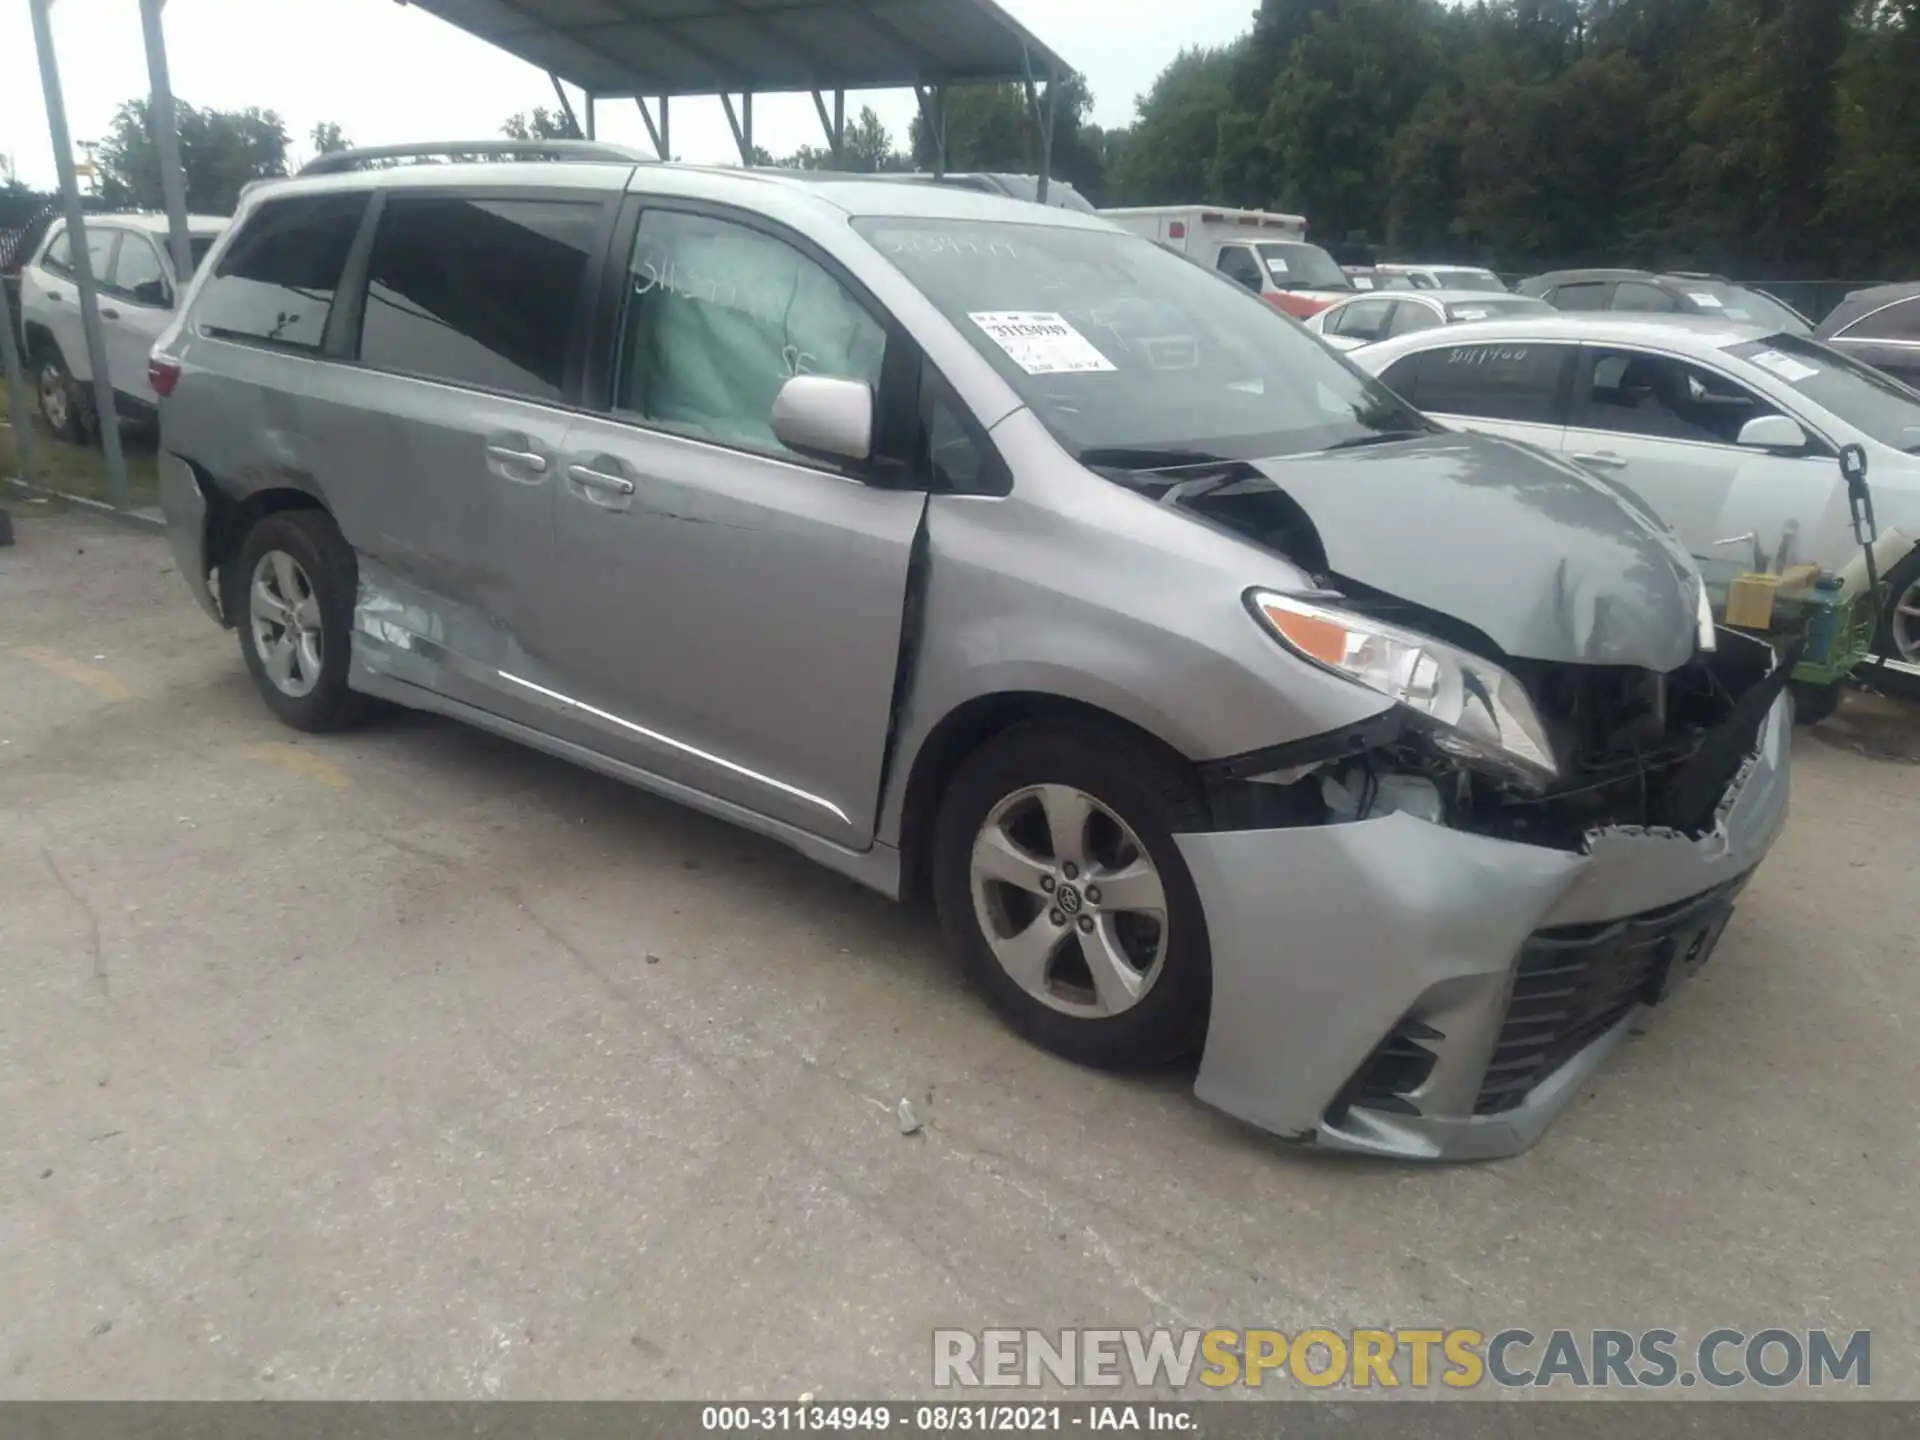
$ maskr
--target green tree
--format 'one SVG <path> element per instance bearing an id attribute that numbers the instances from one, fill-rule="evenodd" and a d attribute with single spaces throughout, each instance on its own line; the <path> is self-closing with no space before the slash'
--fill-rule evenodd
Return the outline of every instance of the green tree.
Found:
<path id="1" fill-rule="evenodd" d="M 337 122 L 323 121 L 315 124 L 308 135 L 316 156 L 344 151 L 352 147 L 352 142 L 345 135 Z"/>
<path id="2" fill-rule="evenodd" d="M 550 111 L 544 107 L 536 107 L 530 112 L 519 112 L 508 118 L 502 126 L 502 133 L 508 139 L 530 141 L 583 138 L 577 127 L 564 110 Z"/>
<path id="3" fill-rule="evenodd" d="M 947 170 L 1037 174 L 1040 161 L 1040 131 L 1022 85 L 956 86 L 947 93 Z M 1083 77 L 1073 72 L 1060 81 L 1054 103 L 1054 132 L 1051 175 L 1068 181 L 1096 202 L 1106 192 L 1103 167 L 1104 133 L 1085 123 L 1095 101 Z M 910 127 L 911 152 L 916 168 L 931 170 L 935 160 L 933 137 L 922 116 L 916 115 Z M 1046 105 L 1045 87 L 1040 88 L 1040 104 Z"/>
<path id="4" fill-rule="evenodd" d="M 863 106 L 854 121 L 847 125 L 843 138 L 843 166 L 848 170 L 861 173 L 871 173 L 904 168 L 907 162 L 898 152 L 892 135 L 871 107 Z"/>
<path id="5" fill-rule="evenodd" d="M 782 167 L 812 170 L 832 170 L 836 168 L 849 173 L 870 173 L 907 168 L 909 161 L 895 150 L 891 134 L 871 107 L 862 107 L 858 116 L 846 126 L 843 138 L 843 152 L 837 168 L 831 148 L 810 144 L 802 145 L 791 155 L 777 162 Z"/>
<path id="6" fill-rule="evenodd" d="M 1243 44 L 1229 47 L 1183 49 L 1135 104 L 1136 118 L 1122 153 L 1109 162 L 1109 188 L 1111 203 L 1135 205 L 1168 204 L 1213 197 L 1202 194 L 1208 169 L 1220 142 L 1220 116 L 1231 104 L 1232 80 Z"/>
<path id="7" fill-rule="evenodd" d="M 289 139 L 284 123 L 274 111 L 251 108 L 235 112 L 199 109 L 176 101 L 175 113 L 188 210 L 204 214 L 231 214 L 242 190 L 252 180 L 286 174 Z M 159 161 L 145 99 L 122 103 L 98 152 L 101 199 L 111 208 L 158 210 L 164 207 Z"/>
<path id="8" fill-rule="evenodd" d="M 1823 229 L 1841 266 L 1853 275 L 1912 275 L 1920 267 L 1920 107 L 1920 0 L 1872 7 L 1852 35 L 1839 73 L 1835 162 L 1827 192 Z"/>
<path id="9" fill-rule="evenodd" d="M 1315 15 L 1277 80 L 1264 120 L 1265 152 L 1275 158 L 1283 181 L 1280 198 L 1285 209 L 1305 213 L 1322 240 L 1378 242 L 1386 233 L 1394 135 L 1408 120 L 1434 80 L 1440 57 L 1426 0 L 1341 0 L 1336 10 Z"/>

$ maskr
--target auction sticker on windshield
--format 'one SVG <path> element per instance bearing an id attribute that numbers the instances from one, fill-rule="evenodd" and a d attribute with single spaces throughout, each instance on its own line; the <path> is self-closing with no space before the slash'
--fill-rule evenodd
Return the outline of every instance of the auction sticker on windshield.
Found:
<path id="1" fill-rule="evenodd" d="M 1032 375 L 1113 371 L 1118 368 L 1057 312 L 969 312 L 969 318 L 1027 373 Z"/>
<path id="2" fill-rule="evenodd" d="M 1749 356 L 1751 362 L 1764 368 L 1791 383 L 1799 383 L 1820 373 L 1816 367 L 1809 366 L 1775 350 L 1766 349 Z"/>

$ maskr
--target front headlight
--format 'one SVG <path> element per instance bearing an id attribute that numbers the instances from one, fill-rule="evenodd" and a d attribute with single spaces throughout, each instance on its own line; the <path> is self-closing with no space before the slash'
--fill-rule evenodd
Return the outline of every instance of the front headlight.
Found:
<path id="1" fill-rule="evenodd" d="M 1384 695 L 1432 720 L 1435 744 L 1464 760 L 1488 762 L 1536 785 L 1557 775 L 1559 770 L 1539 716 L 1520 682 L 1498 665 L 1426 635 L 1300 597 L 1255 590 L 1247 596 L 1251 609 L 1291 651 L 1312 662 Z"/>

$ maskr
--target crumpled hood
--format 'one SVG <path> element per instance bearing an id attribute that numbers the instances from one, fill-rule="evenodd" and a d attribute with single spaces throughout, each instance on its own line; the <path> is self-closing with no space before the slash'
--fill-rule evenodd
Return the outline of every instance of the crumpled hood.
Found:
<path id="1" fill-rule="evenodd" d="M 1297 503 L 1317 528 L 1332 572 L 1386 594 L 1449 615 L 1480 630 L 1511 656 L 1547 661 L 1636 666 L 1666 673 L 1687 663 L 1696 648 L 1700 580 L 1692 559 L 1671 532 L 1632 494 L 1533 447 L 1484 435 L 1447 433 L 1344 451 L 1252 463 Z"/>

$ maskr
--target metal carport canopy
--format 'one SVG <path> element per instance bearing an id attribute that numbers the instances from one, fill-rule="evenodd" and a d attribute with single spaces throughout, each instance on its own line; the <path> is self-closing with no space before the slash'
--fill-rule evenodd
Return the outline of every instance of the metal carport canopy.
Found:
<path id="1" fill-rule="evenodd" d="M 398 0 L 426 11 L 596 96 L 651 97 L 751 92 L 896 88 L 1062 77 L 1068 68 L 1058 56 L 991 0 Z"/>
<path id="2" fill-rule="evenodd" d="M 1020 81 L 1040 135 L 1039 200 L 1046 199 L 1058 83 L 1069 71 L 1058 56 L 991 0 L 397 0 L 411 4 L 549 73 L 562 107 L 574 118 L 562 80 L 586 93 L 585 135 L 593 136 L 596 99 L 627 96 L 635 101 L 662 160 L 671 158 L 668 101 L 673 96 L 719 94 L 745 165 L 753 161 L 753 93 L 810 90 L 837 163 L 844 138 L 844 94 L 847 89 L 913 87 L 933 139 L 936 174 L 945 169 L 945 91 L 948 85 Z M 99 413 L 110 493 L 116 509 L 127 507 L 128 487 L 93 275 L 49 15 L 55 0 L 28 0 L 68 231 L 73 237 L 74 280 Z M 151 115 L 177 275 L 191 273 L 185 194 L 162 20 L 166 0 L 137 0 L 151 85 Z M 25 377 L 1 294 L 0 353 L 22 456 L 30 470 Z"/>

